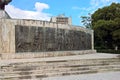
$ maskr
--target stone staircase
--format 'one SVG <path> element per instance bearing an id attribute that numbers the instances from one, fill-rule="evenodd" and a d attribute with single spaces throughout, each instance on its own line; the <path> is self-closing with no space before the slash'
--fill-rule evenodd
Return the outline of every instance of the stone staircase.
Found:
<path id="1" fill-rule="evenodd" d="M 38 58 L 30 59 L 17 59 L 5 60 L 1 60 L 0 71 L 0 80 L 42 80 L 44 78 L 60 76 L 74 75 L 87 74 L 96 73 L 112 71 L 120 71 L 120 58 L 118 57 L 112 57 L 90 58 L 83 59 L 81 58 L 79 59 L 74 57 L 73 59 L 65 59 L 65 57 L 61 56 L 63 57 L 53 57 L 49 59 L 45 58 L 44 59 L 44 60 Z M 68 56 L 66 57 L 70 57 L 72 56 Z M 76 56 L 78 57 L 77 54 Z M 84 56 L 83 54 L 82 56 Z"/>

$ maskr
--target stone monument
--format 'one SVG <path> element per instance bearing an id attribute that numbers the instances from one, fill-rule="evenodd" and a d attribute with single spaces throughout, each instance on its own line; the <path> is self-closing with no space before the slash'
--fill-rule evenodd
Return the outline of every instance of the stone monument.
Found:
<path id="1" fill-rule="evenodd" d="M 74 51 L 74 52 L 78 51 L 78 52 L 82 50 L 84 51 L 89 50 L 94 52 L 93 42 L 93 30 L 88 30 L 90 29 L 83 28 L 79 26 L 75 26 L 71 24 L 63 24 L 55 22 L 47 21 L 36 20 L 22 19 L 10 19 L 7 14 L 4 10 L 5 6 L 6 5 L 13 0 L 0 0 L 0 7 L 1 11 L 0 14 L 2 15 L 0 21 L 0 36 L 1 34 L 0 43 L 0 53 L 18 53 L 33 52 L 33 53 L 37 52 L 41 52 L 62 51 L 70 51 L 70 52 Z"/>
<path id="2" fill-rule="evenodd" d="M 70 24 L 61 24 L 61 22 L 63 23 L 65 22 L 61 21 L 61 18 L 59 17 L 57 22 L 43 21 L 39 20 L 21 19 L 16 19 L 8 18 L 9 15 L 4 11 L 5 5 L 9 3 L 12 0 L 0 0 L 0 30 L 0 80 L 49 80 L 51 76 L 52 77 L 62 77 L 66 76 L 86 74 L 102 72 L 113 71 L 120 71 L 120 58 L 118 57 L 112 56 L 114 57 L 103 55 L 93 54 L 91 54 L 96 52 L 94 49 L 94 43 L 93 45 L 94 40 L 93 35 L 93 30 L 90 30 L 79 26 L 75 26 Z M 83 54 L 89 54 L 87 55 L 81 55 Z"/>

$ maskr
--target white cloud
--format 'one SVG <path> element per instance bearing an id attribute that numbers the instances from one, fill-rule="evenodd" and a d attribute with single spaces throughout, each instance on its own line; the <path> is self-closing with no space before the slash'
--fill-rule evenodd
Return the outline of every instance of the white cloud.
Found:
<path id="1" fill-rule="evenodd" d="M 90 2 L 91 6 L 99 7 L 103 7 L 104 6 L 109 5 L 114 2 L 119 2 L 116 0 L 91 0 Z"/>
<path id="2" fill-rule="evenodd" d="M 12 5 L 7 5 L 5 9 L 6 9 L 7 13 L 13 18 L 26 19 L 31 19 L 44 20 L 49 20 L 51 15 L 47 13 L 44 13 L 43 10 L 45 9 L 49 9 L 49 5 L 44 3 L 36 2 L 35 5 L 35 11 L 33 11 L 23 10 Z"/>
<path id="3" fill-rule="evenodd" d="M 49 6 L 48 5 L 44 3 L 36 2 L 35 7 L 36 10 L 38 11 L 42 11 L 44 9 L 49 9 Z"/>
<path id="4" fill-rule="evenodd" d="M 99 6 L 100 1 L 99 3 L 99 1 L 101 0 L 91 0 L 90 3 L 91 6 L 96 6 L 94 7 Z"/>
<path id="5" fill-rule="evenodd" d="M 75 7 L 72 7 L 72 9 L 76 10 L 80 10 L 83 9 L 77 6 L 73 6 Z"/>
<path id="6" fill-rule="evenodd" d="M 94 13 L 94 10 L 95 12 L 98 8 L 102 8 L 102 7 L 110 5 L 111 3 L 116 2 L 117 4 L 118 0 L 90 0 L 90 2 L 89 7 L 81 7 L 75 6 L 71 8 L 74 10 L 79 10 L 81 12 L 77 15 L 80 19 L 80 21 L 83 20 L 79 17 L 84 16 L 88 16 L 89 12 L 90 14 Z M 82 24 L 81 23 L 81 25 L 82 25 Z"/>
<path id="7" fill-rule="evenodd" d="M 85 7 L 81 8 L 77 6 L 72 7 L 72 9 L 77 10 L 87 11 L 89 14 L 89 12 L 93 13 L 96 9 L 109 5 L 114 2 L 118 2 L 118 0 L 90 0 L 90 6 L 89 7 Z"/>

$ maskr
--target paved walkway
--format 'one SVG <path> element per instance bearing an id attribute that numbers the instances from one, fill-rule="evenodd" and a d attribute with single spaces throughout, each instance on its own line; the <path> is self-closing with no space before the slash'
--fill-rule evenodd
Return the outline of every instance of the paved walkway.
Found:
<path id="1" fill-rule="evenodd" d="M 58 77 L 51 77 L 43 79 L 44 80 L 120 80 L 120 72 L 106 72 L 108 73 L 103 73 L 89 74 L 75 75 L 70 76 Z"/>

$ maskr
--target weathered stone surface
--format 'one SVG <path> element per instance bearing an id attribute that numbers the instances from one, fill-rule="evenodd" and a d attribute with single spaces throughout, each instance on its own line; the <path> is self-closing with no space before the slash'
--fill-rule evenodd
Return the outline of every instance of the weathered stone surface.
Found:
<path id="1" fill-rule="evenodd" d="M 63 76 L 77 75 L 84 74 L 88 74 L 104 72 L 108 72 L 113 71 L 111 72 L 120 71 L 120 59 L 116 56 L 111 56 L 110 58 L 110 54 L 102 55 L 101 59 L 99 56 L 101 55 L 93 54 L 92 58 L 90 58 L 90 54 L 89 56 L 88 54 L 86 58 L 80 58 L 85 56 L 87 55 L 82 55 L 73 56 L 71 57 L 73 58 L 69 59 L 70 56 L 66 57 L 62 57 L 42 58 L 23 59 L 11 59 L 11 61 L 7 60 L 4 60 L 4 59 L 0 61 L 0 79 L 5 80 L 38 80 L 45 78 Z M 96 58 L 97 55 L 100 58 Z M 79 56 L 79 58 L 77 57 Z"/>
<path id="2" fill-rule="evenodd" d="M 11 59 L 26 59 L 37 58 L 41 58 L 45 57 L 43 58 L 48 57 L 57 57 L 62 56 L 60 57 L 65 56 L 79 55 L 89 54 L 96 53 L 96 50 L 81 50 L 79 51 L 58 51 L 44 52 L 29 52 L 25 53 L 27 52 L 23 53 L 24 52 L 20 53 L 14 54 L 7 53 L 9 54 L 5 53 L 7 54 L 0 54 L 0 58 L 1 60 L 4 59 L 8 60 Z"/>
<path id="3" fill-rule="evenodd" d="M 7 11 L 1 10 L 0 11 L 0 18 L 5 18 L 10 19 L 10 16 L 5 12 Z"/>
<path id="4" fill-rule="evenodd" d="M 28 20 L 24 20 L 6 19 L 0 19 L 0 36 L 1 34 L 0 43 L 0 53 L 8 53 L 25 52 L 35 52 L 52 51 L 63 51 L 80 50 L 85 50 L 94 49 L 93 44 L 93 31 L 84 28 L 73 26 L 66 25 L 54 23 L 51 23 L 46 21 Z"/>
<path id="5" fill-rule="evenodd" d="M 82 32 L 84 31 L 69 30 L 56 28 L 42 27 L 26 26 L 22 26 L 16 25 L 15 30 L 15 32 L 16 52 L 32 52 L 49 51 L 62 51 L 79 50 L 88 50 L 92 49 L 91 40 L 91 35 L 88 33 Z"/>
<path id="6" fill-rule="evenodd" d="M 0 53 L 15 53 L 15 41 L 14 43 L 15 39 L 15 30 L 14 23 L 13 22 L 6 19 L 0 19 Z"/>

